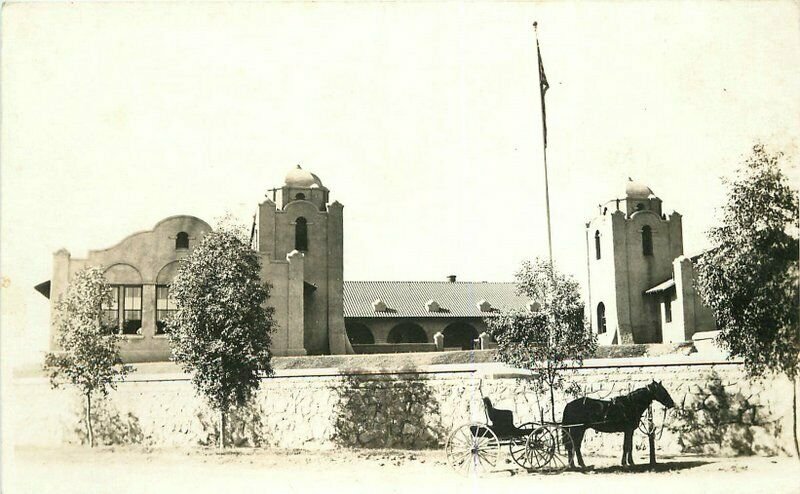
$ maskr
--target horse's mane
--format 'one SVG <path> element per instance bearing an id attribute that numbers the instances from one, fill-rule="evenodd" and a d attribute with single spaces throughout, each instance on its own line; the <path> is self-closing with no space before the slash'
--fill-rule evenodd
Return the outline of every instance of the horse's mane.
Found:
<path id="1" fill-rule="evenodd" d="M 641 394 L 648 393 L 652 394 L 652 392 L 649 385 L 639 388 L 638 388 L 624 395 L 620 395 L 617 399 L 624 398 L 632 399 L 639 398 Z"/>

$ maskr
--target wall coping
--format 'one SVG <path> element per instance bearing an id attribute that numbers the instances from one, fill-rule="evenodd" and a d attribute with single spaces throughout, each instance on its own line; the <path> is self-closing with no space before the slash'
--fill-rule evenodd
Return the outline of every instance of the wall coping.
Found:
<path id="1" fill-rule="evenodd" d="M 272 377 L 262 380 L 276 380 L 305 378 L 314 380 L 321 379 L 340 378 L 346 376 L 400 376 L 423 375 L 430 378 L 462 378 L 464 374 L 474 374 L 476 378 L 493 379 L 527 379 L 531 377 L 530 372 L 523 369 L 515 369 L 498 362 L 482 363 L 449 364 L 427 365 L 414 368 L 380 369 L 371 370 L 351 368 L 277 369 Z M 726 360 L 718 356 L 693 354 L 689 356 L 671 355 L 656 357 L 613 358 L 585 360 L 583 367 L 567 367 L 568 371 L 609 369 L 638 368 L 719 366 L 726 365 L 741 366 L 742 360 Z M 137 371 L 131 374 L 120 384 L 143 382 L 173 382 L 190 381 L 190 375 L 181 371 L 176 364 L 168 363 L 133 364 Z M 15 373 L 14 380 L 46 380 L 45 373 L 40 372 Z"/>

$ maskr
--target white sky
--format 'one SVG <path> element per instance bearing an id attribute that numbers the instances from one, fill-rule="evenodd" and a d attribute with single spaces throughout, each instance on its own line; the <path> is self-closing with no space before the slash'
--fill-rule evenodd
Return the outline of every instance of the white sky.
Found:
<path id="1" fill-rule="evenodd" d="M 48 304 L 32 287 L 50 278 L 53 251 L 65 246 L 75 257 L 108 246 L 173 214 L 193 214 L 210 222 L 229 211 L 247 223 L 268 188 L 281 185 L 286 172 L 298 163 L 320 176 L 334 198 L 345 205 L 345 279 L 439 280 L 454 273 L 462 280 L 510 280 L 521 259 L 547 253 L 537 68 L 532 22 L 538 19 L 545 67 L 551 88 L 547 95 L 553 239 L 558 266 L 585 281 L 584 223 L 596 212 L 597 204 L 621 195 L 628 175 L 649 185 L 664 201 L 665 209 L 683 213 L 686 253 L 705 248 L 704 236 L 725 196 L 718 177 L 729 174 L 757 140 L 797 158 L 800 141 L 800 33 L 797 7 L 790 2 L 449 3 L 415 3 L 5 4 L 2 14 L 2 211 L 3 333 L 25 342 L 25 352 L 41 349 L 47 332 Z"/>

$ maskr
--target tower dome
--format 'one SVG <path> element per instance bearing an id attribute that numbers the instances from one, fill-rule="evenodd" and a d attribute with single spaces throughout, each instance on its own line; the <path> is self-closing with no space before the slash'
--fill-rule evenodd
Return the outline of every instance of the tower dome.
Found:
<path id="1" fill-rule="evenodd" d="M 637 182 L 630 178 L 626 185 L 625 192 L 627 198 L 638 199 L 646 199 L 654 195 L 651 189 L 647 186 L 640 182 Z"/>
<path id="2" fill-rule="evenodd" d="M 297 167 L 289 171 L 286 176 L 284 181 L 284 185 L 290 187 L 311 188 L 322 187 L 322 181 L 314 174 L 302 169 L 300 165 L 297 165 Z"/>

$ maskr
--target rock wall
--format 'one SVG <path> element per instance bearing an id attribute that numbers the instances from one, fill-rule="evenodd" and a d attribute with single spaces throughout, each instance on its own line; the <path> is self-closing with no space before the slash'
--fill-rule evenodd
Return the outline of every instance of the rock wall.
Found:
<path id="1" fill-rule="evenodd" d="M 286 448 L 328 448 L 336 446 L 360 447 L 423 448 L 442 446 L 452 428 L 472 420 L 485 421 L 481 396 L 491 397 L 495 407 L 513 410 L 516 423 L 550 419 L 549 395 L 534 392 L 529 380 L 511 375 L 485 375 L 480 364 L 467 369 L 441 371 L 315 376 L 285 376 L 264 380 L 255 401 L 247 407 L 234 411 L 229 421 L 231 442 L 239 446 L 270 446 Z M 749 381 L 740 365 L 725 363 L 685 364 L 640 364 L 632 365 L 593 365 L 575 371 L 571 376 L 583 395 L 606 399 L 648 384 L 653 379 L 662 381 L 678 406 L 663 416 L 660 406 L 655 406 L 654 421 L 664 428 L 657 443 L 660 453 L 704 452 L 723 454 L 791 454 L 791 384 L 785 380 Z M 157 446 L 191 446 L 215 444 L 217 436 L 217 417 L 195 394 L 185 375 L 134 375 L 94 407 L 95 432 L 101 444 L 135 443 Z M 5 421 L 12 426 L 4 432 L 15 444 L 50 445 L 85 442 L 83 401 L 71 390 L 51 390 L 44 377 L 15 378 L 12 383 L 13 401 Z M 589 431 L 584 440 L 583 452 L 617 455 L 621 453 L 622 434 L 600 434 Z M 555 416 L 559 419 L 565 402 L 574 397 L 557 394 Z M 646 436 L 636 434 L 636 448 L 646 450 Z"/>

